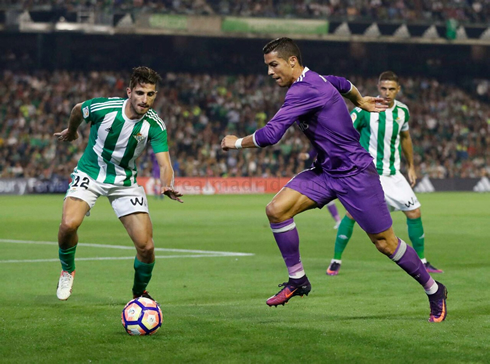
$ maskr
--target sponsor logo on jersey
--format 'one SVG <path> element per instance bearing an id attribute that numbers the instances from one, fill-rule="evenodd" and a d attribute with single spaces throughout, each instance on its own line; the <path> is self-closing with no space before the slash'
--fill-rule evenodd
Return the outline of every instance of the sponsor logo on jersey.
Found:
<path id="1" fill-rule="evenodd" d="M 86 107 L 84 107 L 82 111 L 83 111 L 83 117 L 86 118 L 89 116 L 89 109 L 87 105 Z"/>
<path id="2" fill-rule="evenodd" d="M 113 129 L 111 128 L 113 127 L 108 127 L 110 128 L 106 128 L 105 131 L 109 133 L 111 133 Z"/>
<path id="3" fill-rule="evenodd" d="M 351 116 L 352 122 L 355 122 L 357 118 L 357 114 L 356 113 L 352 113 Z"/>
<path id="4" fill-rule="evenodd" d="M 140 133 L 137 134 L 132 136 L 138 141 L 136 142 L 141 142 L 144 138 L 144 136 Z"/>

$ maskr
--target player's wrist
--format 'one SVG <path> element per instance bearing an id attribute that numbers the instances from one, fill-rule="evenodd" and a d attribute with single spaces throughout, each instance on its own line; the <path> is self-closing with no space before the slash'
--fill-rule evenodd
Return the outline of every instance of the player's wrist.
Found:
<path id="1" fill-rule="evenodd" d="M 238 138 L 235 143 L 235 147 L 236 149 L 240 149 L 244 148 L 242 146 L 243 138 Z"/>

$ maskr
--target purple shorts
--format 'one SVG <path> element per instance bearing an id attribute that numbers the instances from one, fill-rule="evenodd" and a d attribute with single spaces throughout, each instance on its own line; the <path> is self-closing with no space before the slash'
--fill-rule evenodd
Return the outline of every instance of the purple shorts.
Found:
<path id="1" fill-rule="evenodd" d="M 345 177 L 333 177 L 326 174 L 319 168 L 314 168 L 303 171 L 291 179 L 285 186 L 294 190 L 306 196 L 317 203 L 320 208 L 336 198 L 338 198 L 345 208 L 352 216 L 362 229 L 368 233 L 375 234 L 382 232 L 388 229 L 392 226 L 392 220 L 384 198 L 384 194 L 377 171 L 373 164 L 370 165 L 357 174 Z"/>

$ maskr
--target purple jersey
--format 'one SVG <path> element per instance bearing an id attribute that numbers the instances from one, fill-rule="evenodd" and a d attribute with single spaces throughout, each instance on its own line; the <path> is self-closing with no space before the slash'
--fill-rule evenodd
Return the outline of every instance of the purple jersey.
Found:
<path id="1" fill-rule="evenodd" d="M 372 156 L 359 144 L 359 134 L 354 127 L 347 107 L 341 95 L 350 91 L 352 86 L 345 78 L 333 76 L 322 76 L 305 67 L 303 73 L 291 86 L 287 92 L 283 106 L 269 122 L 262 128 L 257 130 L 253 135 L 256 146 L 263 147 L 277 143 L 295 121 L 310 141 L 318 154 L 316 159 L 315 166 L 321 167 L 324 172 L 333 176 L 347 176 L 356 174 L 372 163 Z"/>

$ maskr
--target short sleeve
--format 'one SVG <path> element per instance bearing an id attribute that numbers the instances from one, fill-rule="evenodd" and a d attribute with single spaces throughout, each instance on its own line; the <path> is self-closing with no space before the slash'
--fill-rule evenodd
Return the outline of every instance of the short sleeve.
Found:
<path id="1" fill-rule="evenodd" d="M 107 110 L 107 106 L 115 106 L 115 103 L 121 103 L 123 100 L 120 98 L 114 98 L 110 99 L 105 97 L 96 97 L 98 98 L 87 100 L 82 103 L 82 114 L 83 120 L 88 123 L 92 122 L 93 123 L 99 122 L 101 118 L 100 116 Z"/>
<path id="2" fill-rule="evenodd" d="M 401 131 L 408 131 L 409 129 L 409 123 L 410 115 L 408 109 L 402 109 L 402 110 L 405 114 L 404 122 L 402 126 L 401 127 Z"/>
<path id="3" fill-rule="evenodd" d="M 163 152 L 167 152 L 169 151 L 167 138 L 167 130 L 163 129 L 158 126 L 156 127 L 152 127 L 150 130 L 150 143 L 155 154 L 158 153 Z"/>
<path id="4" fill-rule="evenodd" d="M 365 116 L 365 111 L 358 107 L 357 107 L 353 109 L 351 113 L 350 113 L 354 128 L 359 131 L 366 126 L 365 119 L 364 114 Z"/>

